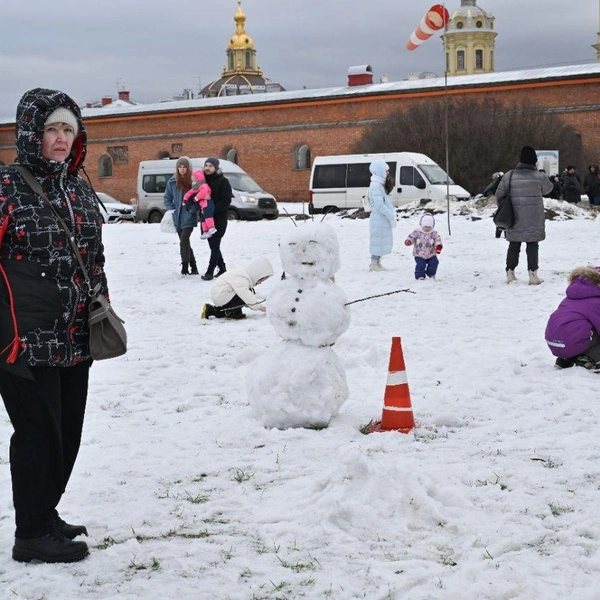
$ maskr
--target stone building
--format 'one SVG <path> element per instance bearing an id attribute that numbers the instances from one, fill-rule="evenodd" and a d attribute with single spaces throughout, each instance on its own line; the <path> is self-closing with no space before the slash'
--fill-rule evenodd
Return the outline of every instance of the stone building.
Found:
<path id="1" fill-rule="evenodd" d="M 460 75 L 486 73 L 495 72 L 494 57 L 495 39 L 497 34 L 494 30 L 494 18 L 492 14 L 485 11 L 476 5 L 476 0 L 461 0 L 461 6 L 452 13 L 445 32 L 442 36 L 446 58 L 446 70 L 449 75 Z"/>

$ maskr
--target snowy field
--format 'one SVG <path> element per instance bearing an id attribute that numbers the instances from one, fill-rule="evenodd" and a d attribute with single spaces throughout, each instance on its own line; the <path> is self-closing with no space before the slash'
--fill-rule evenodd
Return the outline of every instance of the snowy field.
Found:
<path id="1" fill-rule="evenodd" d="M 445 213 L 435 215 L 444 246 L 436 281 L 414 282 L 414 259 L 402 241 L 418 222 L 419 208 L 400 213 L 393 254 L 383 259 L 385 272 L 369 272 L 368 220 L 326 217 L 340 239 L 342 266 L 335 279 L 350 300 L 407 288 L 416 292 L 395 294 L 351 305 L 351 325 L 333 347 L 347 373 L 350 396 L 327 430 L 267 430 L 252 416 L 245 388 L 253 360 L 279 341 L 265 314 L 252 312 L 245 321 L 200 321 L 201 306 L 210 299 L 211 282 L 179 275 L 177 236 L 160 233 L 159 225 L 137 224 L 110 225 L 104 228 L 109 284 L 114 307 L 126 321 L 131 346 L 126 357 L 94 364 L 81 454 L 60 509 L 66 520 L 88 525 L 90 557 L 73 565 L 24 565 L 12 561 L 13 523 L 8 454 L 11 427 L 3 411 L 0 420 L 0 594 L 2 600 L 156 599 L 245 600 L 273 599 L 466 600 L 600 599 L 600 376 L 582 369 L 556 370 L 543 338 L 547 318 L 563 297 L 568 273 L 578 265 L 600 265 L 600 221 L 587 205 L 564 214 L 562 203 L 547 201 L 561 219 L 547 222 L 547 240 L 540 244 L 540 286 L 527 286 L 524 248 L 515 284 L 504 283 L 505 240 L 495 239 L 490 209 L 463 203 L 452 207 L 450 236 Z M 417 429 L 408 434 L 391 432 L 362 435 L 360 428 L 381 416 L 392 336 L 401 336 Z M 277 276 L 281 271 L 277 245 L 294 225 L 288 220 L 231 223 L 222 249 L 229 268 L 263 254 L 272 260 Z M 195 234 L 192 241 L 202 267 L 207 263 L 208 245 Z M 257 289 L 268 296 L 278 276 Z"/>

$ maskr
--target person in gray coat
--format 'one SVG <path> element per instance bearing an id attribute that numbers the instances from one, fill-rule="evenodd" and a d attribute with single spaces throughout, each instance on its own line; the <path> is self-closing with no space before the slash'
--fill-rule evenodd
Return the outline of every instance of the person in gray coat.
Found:
<path id="1" fill-rule="evenodd" d="M 510 179 L 510 196 L 512 201 L 515 218 L 514 225 L 506 231 L 506 238 L 509 242 L 506 260 L 506 275 L 508 284 L 516 280 L 515 270 L 518 265 L 521 243 L 525 241 L 530 285 L 538 285 L 544 281 L 537 276 L 538 266 L 539 242 L 545 239 L 545 218 L 543 196 L 553 190 L 553 185 L 547 176 L 536 169 L 537 155 L 533 147 L 525 145 L 520 152 L 519 162 L 515 168 L 504 175 L 496 191 L 496 198 L 499 203 L 506 195 Z"/>

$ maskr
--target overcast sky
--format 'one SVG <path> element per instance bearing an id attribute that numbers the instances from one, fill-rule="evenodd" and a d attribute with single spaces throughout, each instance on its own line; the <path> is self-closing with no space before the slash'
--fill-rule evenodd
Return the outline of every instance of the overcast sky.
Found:
<path id="1" fill-rule="evenodd" d="M 208 0 L 168 3 L 163 0 L 103 0 L 102 4 L 85 0 L 62 0 L 58 3 L 39 0 L 24 0 L 2 0 L 0 50 L 0 117 L 14 118 L 16 103 L 26 90 L 39 86 L 60 89 L 70 94 L 80 105 L 116 94 L 118 89 L 130 90 L 133 101 L 148 103 L 171 98 L 186 88 L 198 89 L 221 76 L 228 40 L 235 30 L 234 16 L 238 0 Z M 340 0 L 243 0 L 242 6 L 247 16 L 246 31 L 254 40 L 259 63 L 266 77 L 282 84 L 288 90 L 346 85 L 348 66 L 372 64 L 376 82 L 385 73 L 391 82 L 405 79 L 410 72 L 429 71 L 443 75 L 443 48 L 438 34 L 411 53 L 405 49 L 406 40 L 433 2 L 420 0 L 373 0 L 363 3 Z M 496 16 L 496 71 L 595 62 L 597 52 L 590 46 L 598 41 L 600 0 L 481 0 L 478 5 Z M 451 13 L 460 6 L 460 0 L 452 0 L 446 5 Z"/>

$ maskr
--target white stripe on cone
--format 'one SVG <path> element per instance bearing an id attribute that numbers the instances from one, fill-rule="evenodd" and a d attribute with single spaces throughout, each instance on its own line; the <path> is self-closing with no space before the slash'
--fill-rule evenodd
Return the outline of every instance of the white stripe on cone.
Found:
<path id="1" fill-rule="evenodd" d="M 389 372 L 387 379 L 387 386 L 395 386 L 408 383 L 406 371 L 401 371 L 397 372 Z"/>
<path id="2" fill-rule="evenodd" d="M 402 407 L 388 406 L 384 406 L 384 410 L 387 410 L 397 412 L 412 412 L 412 407 Z"/>

